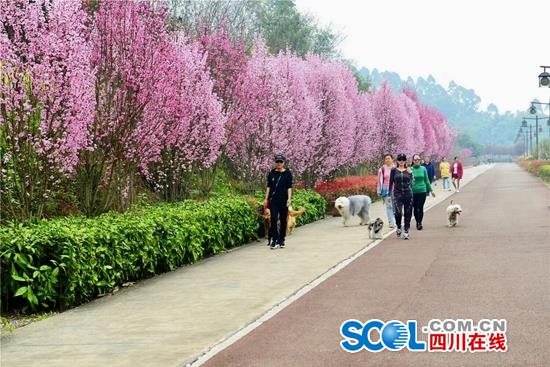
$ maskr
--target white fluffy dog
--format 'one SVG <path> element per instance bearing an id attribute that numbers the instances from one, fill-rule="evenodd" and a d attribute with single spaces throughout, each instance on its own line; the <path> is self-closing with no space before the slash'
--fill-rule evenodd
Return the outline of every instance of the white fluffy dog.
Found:
<path id="1" fill-rule="evenodd" d="M 356 195 L 348 197 L 341 197 L 337 198 L 335 202 L 335 206 L 338 211 L 343 219 L 343 225 L 346 226 L 349 219 L 355 216 L 359 216 L 361 220 L 360 225 L 366 225 L 370 223 L 370 214 L 371 200 L 369 196 L 363 195 Z"/>
<path id="2" fill-rule="evenodd" d="M 462 214 L 462 209 L 460 205 L 458 204 L 453 204 L 453 201 L 451 200 L 450 204 L 446 209 L 448 217 L 449 227 L 453 227 L 457 225 L 458 221 L 458 215 Z"/>

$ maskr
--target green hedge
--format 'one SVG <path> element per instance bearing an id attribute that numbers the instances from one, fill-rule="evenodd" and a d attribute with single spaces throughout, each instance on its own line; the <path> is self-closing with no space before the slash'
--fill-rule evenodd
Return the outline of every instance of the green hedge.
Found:
<path id="1" fill-rule="evenodd" d="M 548 182 L 550 182 L 550 165 L 547 164 L 540 167 L 539 172 L 539 177 L 544 180 Z"/>
<path id="2" fill-rule="evenodd" d="M 220 197 L 204 202 L 189 201 L 173 204 L 163 204 L 143 208 L 123 214 L 107 214 L 91 219 L 76 217 L 40 221 L 36 223 L 0 227 L 1 291 L 2 309 L 27 311 L 39 309 L 64 309 L 84 303 L 126 282 L 138 280 L 171 270 L 182 265 L 192 263 L 205 256 L 215 254 L 228 248 L 246 243 L 256 238 L 258 229 L 257 212 L 249 205 L 244 197 Z"/>

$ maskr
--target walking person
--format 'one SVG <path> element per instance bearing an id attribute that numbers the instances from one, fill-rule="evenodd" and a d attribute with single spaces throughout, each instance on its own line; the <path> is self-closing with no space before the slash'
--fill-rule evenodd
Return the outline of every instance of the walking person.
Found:
<path id="1" fill-rule="evenodd" d="M 422 230 L 423 226 L 422 224 L 424 213 L 424 206 L 427 195 L 431 194 L 434 198 L 435 196 L 430 183 L 429 176 L 426 167 L 420 164 L 421 160 L 420 155 L 416 154 L 413 157 L 413 164 L 412 168 L 413 178 L 414 181 L 412 186 L 413 198 L 413 211 L 417 230 Z"/>
<path id="2" fill-rule="evenodd" d="M 461 192 L 460 191 L 460 180 L 462 179 L 463 173 L 463 168 L 462 164 L 458 158 L 459 157 L 454 157 L 454 161 L 452 165 L 452 182 L 454 187 L 457 193 Z"/>
<path id="3" fill-rule="evenodd" d="M 435 172 L 435 168 L 433 164 L 431 162 L 431 158 L 428 156 L 426 156 L 423 163 L 422 162 L 422 166 L 426 168 L 427 171 L 430 184 L 436 179 Z"/>
<path id="4" fill-rule="evenodd" d="M 410 223 L 412 215 L 412 203 L 413 199 L 412 194 L 412 185 L 413 179 L 412 170 L 406 165 L 406 155 L 401 153 L 396 156 L 397 166 L 392 169 L 390 174 L 389 191 L 392 196 L 392 201 L 395 219 L 397 228 L 396 233 L 397 237 L 401 237 L 403 235 L 404 240 L 409 240 L 409 235 Z M 402 217 L 404 220 L 404 230 L 402 233 Z"/>
<path id="5" fill-rule="evenodd" d="M 389 189 L 389 184 L 391 171 L 394 167 L 393 160 L 393 156 L 390 154 L 384 154 L 384 164 L 380 167 L 378 171 L 377 190 L 377 194 L 381 197 L 386 208 L 386 212 L 388 220 L 389 228 L 395 228 L 395 216 L 393 212 L 393 209 L 391 197 Z"/>
<path id="6" fill-rule="evenodd" d="M 451 191 L 451 182 L 450 165 L 446 157 L 442 157 L 442 160 L 439 165 L 440 174 L 443 182 L 443 189 L 446 190 Z"/>
<path id="7" fill-rule="evenodd" d="M 287 224 L 288 208 L 291 204 L 293 179 L 291 171 L 285 167 L 285 158 L 281 153 L 274 156 L 275 168 L 270 171 L 267 177 L 267 187 L 264 205 L 269 207 L 271 214 L 270 233 L 272 238 L 271 249 L 281 248 L 285 248 L 285 240 Z M 280 222 L 280 230 L 278 227 L 278 222 Z"/>

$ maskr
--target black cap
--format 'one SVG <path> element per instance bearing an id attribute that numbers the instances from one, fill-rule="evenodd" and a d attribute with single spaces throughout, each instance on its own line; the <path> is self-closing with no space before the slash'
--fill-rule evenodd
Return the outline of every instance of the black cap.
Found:
<path id="1" fill-rule="evenodd" d="M 281 154 L 276 154 L 274 158 L 274 161 L 286 161 L 285 157 Z"/>
<path id="2" fill-rule="evenodd" d="M 399 161 L 406 161 L 407 159 L 406 155 L 402 153 L 401 153 L 397 155 L 396 160 Z"/>

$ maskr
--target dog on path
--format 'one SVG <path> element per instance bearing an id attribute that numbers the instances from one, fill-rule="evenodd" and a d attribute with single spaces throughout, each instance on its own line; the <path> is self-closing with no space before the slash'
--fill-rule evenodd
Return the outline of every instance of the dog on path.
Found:
<path id="1" fill-rule="evenodd" d="M 343 219 L 343 225 L 347 227 L 348 220 L 353 217 L 356 216 L 360 217 L 361 219 L 360 225 L 368 225 L 370 222 L 370 209 L 372 201 L 369 196 L 363 195 L 355 195 L 348 197 L 341 197 L 337 198 L 335 202 L 335 206 L 338 211 Z"/>
<path id="2" fill-rule="evenodd" d="M 291 205 L 290 207 L 289 205 L 287 217 L 287 222 L 286 235 L 289 236 L 293 231 L 296 225 L 296 220 L 305 212 L 305 208 L 301 207 L 297 210 L 293 210 Z M 271 245 L 272 237 L 270 232 L 271 220 L 271 213 L 269 207 L 261 207 L 264 226 L 265 236 L 268 240 L 268 246 Z M 280 227 L 280 220 L 279 222 L 278 222 Z"/>
<path id="3" fill-rule="evenodd" d="M 462 213 L 462 209 L 460 205 L 458 204 L 453 204 L 453 201 L 451 200 L 449 205 L 446 210 L 448 218 L 448 226 L 450 227 L 454 227 L 457 225 L 458 221 L 458 216 Z"/>
<path id="4" fill-rule="evenodd" d="M 373 222 L 369 223 L 368 227 L 369 233 L 369 238 L 372 239 L 382 239 L 382 231 L 384 223 L 382 219 L 380 218 L 375 218 L 377 219 Z"/>

